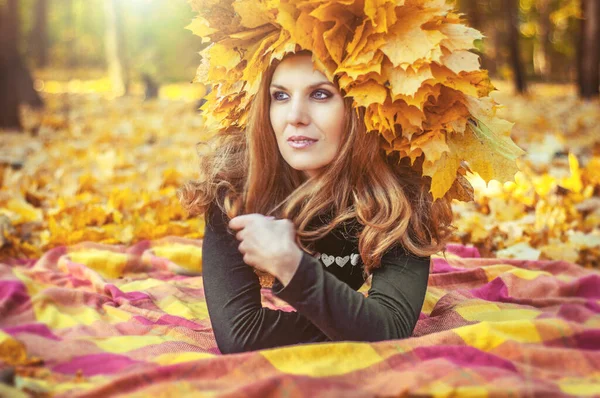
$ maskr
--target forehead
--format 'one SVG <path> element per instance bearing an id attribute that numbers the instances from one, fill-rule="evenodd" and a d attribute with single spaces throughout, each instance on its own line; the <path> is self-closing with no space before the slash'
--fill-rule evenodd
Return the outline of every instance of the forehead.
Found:
<path id="1" fill-rule="evenodd" d="M 297 86 L 300 85 L 309 85 L 318 82 L 327 82 L 328 80 L 325 75 L 314 66 L 310 54 L 293 54 L 283 59 L 275 69 L 271 82 L 273 84 L 286 86 L 291 85 Z"/>

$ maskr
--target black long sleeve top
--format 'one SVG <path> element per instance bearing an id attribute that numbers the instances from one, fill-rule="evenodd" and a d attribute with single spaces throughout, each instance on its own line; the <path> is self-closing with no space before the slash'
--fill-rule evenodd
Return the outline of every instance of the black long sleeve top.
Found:
<path id="1" fill-rule="evenodd" d="M 362 272 L 362 264 L 356 240 L 350 239 L 337 228 L 315 244 L 316 257 L 304 251 L 297 271 L 286 286 L 276 279 L 272 287 L 273 294 L 291 305 L 296 311 L 288 312 L 262 307 L 259 280 L 252 267 L 244 263 L 234 231 L 230 232 L 226 215 L 213 203 L 206 214 L 206 224 L 202 250 L 204 291 L 210 318 L 218 348 L 223 354 L 243 352 L 295 344 L 334 341 L 379 341 L 405 338 L 411 336 L 421 311 L 428 283 L 430 257 L 415 257 L 398 245 L 382 256 L 381 267 L 373 271 L 368 297 L 357 291 L 365 282 Z"/>

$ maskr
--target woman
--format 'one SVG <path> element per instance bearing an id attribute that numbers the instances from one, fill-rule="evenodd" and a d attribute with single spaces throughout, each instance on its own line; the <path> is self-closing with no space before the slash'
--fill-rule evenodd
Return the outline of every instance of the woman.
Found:
<path id="1" fill-rule="evenodd" d="M 213 139 L 216 144 L 202 159 L 200 181 L 187 184 L 178 196 L 190 213 L 205 214 L 206 227 L 203 245 L 203 280 L 208 309 L 218 347 L 222 353 L 234 353 L 302 343 L 333 341 L 377 341 L 410 337 L 420 315 L 428 283 L 430 255 L 443 249 L 452 231 L 452 214 L 449 201 L 443 198 L 434 202 L 429 191 L 431 181 L 418 175 L 406 160 L 382 151 L 380 135 L 366 133 L 363 110 L 352 108 L 352 99 L 344 96 L 336 81 L 330 81 L 313 65 L 310 52 L 302 51 L 288 55 L 268 68 L 252 105 L 246 130 L 226 129 Z M 274 275 L 273 294 L 293 306 L 296 313 L 262 308 L 258 272 Z M 357 291 L 371 275 L 371 284 L 367 298 Z"/>

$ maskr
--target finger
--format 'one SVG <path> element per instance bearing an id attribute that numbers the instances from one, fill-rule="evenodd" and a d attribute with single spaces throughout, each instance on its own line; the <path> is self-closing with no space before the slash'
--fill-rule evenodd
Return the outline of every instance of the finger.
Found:
<path id="1" fill-rule="evenodd" d="M 245 219 L 241 216 L 236 216 L 229 221 L 228 225 L 230 229 L 236 230 L 241 229 L 245 227 Z"/>
<path id="2" fill-rule="evenodd" d="M 236 239 L 242 241 L 243 241 L 244 237 L 243 239 L 243 232 L 244 230 L 243 229 L 241 230 L 240 231 L 236 233 Z"/>
<path id="3" fill-rule="evenodd" d="M 255 213 L 251 213 L 253 214 L 248 214 L 237 216 L 231 219 L 228 224 L 230 229 L 240 229 L 245 228 L 246 225 L 250 222 L 255 219 L 259 216 L 264 217 L 263 215 Z"/>

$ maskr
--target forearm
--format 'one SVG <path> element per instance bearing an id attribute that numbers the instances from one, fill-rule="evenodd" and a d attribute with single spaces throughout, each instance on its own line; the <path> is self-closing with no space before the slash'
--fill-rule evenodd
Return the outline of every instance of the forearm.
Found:
<path id="1" fill-rule="evenodd" d="M 368 299 L 325 270 L 315 258 L 304 255 L 297 272 L 284 288 L 283 283 L 274 285 L 274 294 L 287 302 L 304 315 L 330 338 L 334 341 L 376 341 L 405 338 L 411 335 L 421 310 L 427 284 L 429 259 L 413 259 L 408 265 L 409 257 L 405 258 L 407 265 L 389 265 L 385 271 L 377 270 L 378 278 L 373 278 L 373 286 L 370 290 Z"/>

